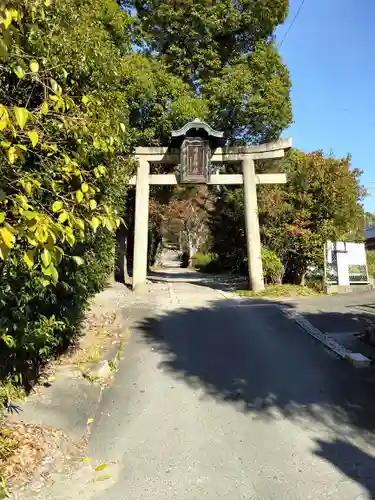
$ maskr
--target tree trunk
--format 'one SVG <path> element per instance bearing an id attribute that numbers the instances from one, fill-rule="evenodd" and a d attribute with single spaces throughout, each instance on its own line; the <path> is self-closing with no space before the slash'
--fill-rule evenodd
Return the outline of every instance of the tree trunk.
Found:
<path id="1" fill-rule="evenodd" d="M 302 271 L 304 272 L 298 272 L 296 275 L 295 284 L 298 285 L 305 286 L 306 271 Z"/>
<path id="2" fill-rule="evenodd" d="M 127 259 L 127 240 L 128 232 L 125 226 L 122 224 L 118 229 L 116 233 L 116 251 L 115 274 L 115 280 L 122 283 L 129 283 L 130 280 L 128 272 Z"/>

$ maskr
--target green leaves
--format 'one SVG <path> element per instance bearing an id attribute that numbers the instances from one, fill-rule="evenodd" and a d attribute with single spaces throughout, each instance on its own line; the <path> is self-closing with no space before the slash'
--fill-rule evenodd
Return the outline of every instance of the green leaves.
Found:
<path id="1" fill-rule="evenodd" d="M 28 251 L 24 253 L 23 258 L 24 262 L 25 262 L 29 269 L 33 268 L 34 264 L 35 250 L 28 250 Z"/>
<path id="2" fill-rule="evenodd" d="M 44 249 L 44 250 L 41 256 L 42 264 L 43 262 L 44 267 L 48 268 L 51 263 L 51 259 L 52 261 L 51 255 L 48 249 Z"/>
<path id="3" fill-rule="evenodd" d="M 15 69 L 14 67 L 14 72 L 19 79 L 23 79 L 25 75 L 25 73 L 22 67 L 18 65 Z"/>
<path id="4" fill-rule="evenodd" d="M 49 109 L 48 101 L 44 100 L 41 106 L 41 113 L 45 115 L 46 114 L 48 113 Z"/>
<path id="5" fill-rule="evenodd" d="M 54 79 L 50 79 L 50 83 L 52 90 L 56 93 L 58 93 L 59 89 L 59 85 L 58 84 Z"/>
<path id="6" fill-rule="evenodd" d="M 97 178 L 101 178 L 100 177 L 106 174 L 106 170 L 104 166 L 103 165 L 99 165 L 99 166 L 94 168 L 94 173 Z"/>
<path id="7" fill-rule="evenodd" d="M 69 215 L 67 211 L 63 211 L 59 216 L 58 221 L 61 223 L 63 223 L 68 219 Z"/>
<path id="8" fill-rule="evenodd" d="M 0 104 L 0 132 L 4 130 L 8 125 L 9 121 L 9 114 L 7 109 L 4 105 Z"/>
<path id="9" fill-rule="evenodd" d="M 15 147 L 13 146 L 9 148 L 7 152 L 8 159 L 10 163 L 10 164 L 14 164 L 16 161 L 18 157 L 17 151 Z"/>
<path id="10" fill-rule="evenodd" d="M 3 271 L 0 282 L 1 314 L 0 337 L 8 331 L 12 336 L 3 337 L 2 348 L 5 355 L 13 335 L 18 347 L 12 353 L 13 366 L 17 365 L 17 358 L 43 360 L 58 350 L 76 328 L 71 315 L 72 307 L 82 311 L 93 291 L 100 289 L 109 270 L 112 252 L 112 238 L 93 238 L 90 222 L 94 212 L 98 219 L 98 232 L 104 215 L 110 218 L 114 207 L 123 201 L 124 185 L 127 178 L 128 160 L 118 159 L 118 153 L 126 154 L 129 148 L 131 131 L 127 124 L 128 114 L 128 92 L 123 84 L 126 61 L 108 36 L 103 20 L 107 20 L 116 37 L 128 37 L 124 29 L 129 17 L 114 3 L 110 7 L 99 0 L 95 0 L 89 9 L 84 3 L 71 0 L 55 2 L 51 11 L 46 9 L 49 0 L 26 2 L 5 2 L 23 11 L 19 18 L 9 12 L 4 24 L 5 3 L 0 9 L 0 78 L 2 90 L 6 91 L 6 101 L 0 100 L 0 257 Z M 127 134 L 119 138 L 120 130 L 119 123 L 125 121 Z M 92 80 L 85 77 L 92 67 L 96 69 Z M 109 205 L 110 215 L 104 212 L 103 203 Z M 99 181 L 94 172 L 100 161 L 104 164 L 97 170 Z M 65 262 L 69 268 L 69 276 L 65 275 Z M 30 315 L 29 310 L 40 311 Z M 60 280 L 59 287 L 52 286 Z M 81 95 L 88 96 L 81 102 Z"/>
<path id="11" fill-rule="evenodd" d="M 1 18 L 3 24 L 6 30 L 7 29 L 9 28 L 13 20 L 16 21 L 18 20 L 20 16 L 18 10 L 17 10 L 13 8 L 7 8 L 3 10 Z"/>
<path id="12" fill-rule="evenodd" d="M 13 336 L 7 334 L 3 334 L 1 337 L 1 338 L 6 345 L 10 348 L 14 348 L 16 346 L 16 342 Z M 0 492 L 2 492 L 1 489 Z"/>
<path id="13" fill-rule="evenodd" d="M 28 136 L 31 142 L 33 147 L 35 147 L 38 143 L 39 138 L 38 133 L 36 130 L 33 130 L 28 132 Z"/>
<path id="14" fill-rule="evenodd" d="M 4 245 L 10 249 L 14 247 L 15 238 L 12 232 L 6 227 L 0 227 L 0 240 Z"/>
<path id="15" fill-rule="evenodd" d="M 83 192 L 81 190 L 77 190 L 76 193 L 76 199 L 78 203 L 79 203 L 83 200 L 84 196 Z"/>
<path id="16" fill-rule="evenodd" d="M 95 233 L 96 231 L 100 225 L 100 221 L 97 217 L 93 217 L 90 222 L 90 224 L 92 228 L 94 231 Z"/>
<path id="17" fill-rule="evenodd" d="M 29 111 L 25 108 L 19 107 L 15 107 L 14 110 L 14 112 L 17 123 L 22 130 L 25 126 L 29 117 Z"/>
<path id="18" fill-rule="evenodd" d="M 39 65 L 37 61 L 33 60 L 33 62 L 32 60 L 29 66 L 31 71 L 31 72 L 36 73 L 39 71 Z"/>
<path id="19" fill-rule="evenodd" d="M 89 205 L 91 210 L 95 210 L 97 206 L 97 204 L 96 200 L 92 199 L 89 201 Z"/>
<path id="20" fill-rule="evenodd" d="M 58 200 L 54 202 L 52 206 L 52 211 L 56 213 L 61 211 L 63 207 L 63 204 L 61 200 Z M 61 222 L 64 222 L 64 220 L 61 221 L 60 218 L 62 214 L 61 214 L 59 218 L 60 223 Z M 67 214 L 66 211 L 65 214 Z"/>
<path id="21" fill-rule="evenodd" d="M 48 232 L 44 224 L 39 224 L 36 229 L 35 233 L 34 234 L 37 242 L 43 244 L 47 242 L 48 236 Z"/>
<path id="22" fill-rule="evenodd" d="M 42 271 L 45 277 L 50 277 L 53 282 L 56 283 L 58 282 L 59 276 L 58 272 L 56 268 L 53 264 L 54 263 L 49 263 L 49 265 L 47 266 L 42 265 Z"/>
<path id="23" fill-rule="evenodd" d="M 66 236 L 66 241 L 70 244 L 68 245 L 72 246 L 74 245 L 76 240 L 74 235 L 71 233 L 67 233 Z"/>

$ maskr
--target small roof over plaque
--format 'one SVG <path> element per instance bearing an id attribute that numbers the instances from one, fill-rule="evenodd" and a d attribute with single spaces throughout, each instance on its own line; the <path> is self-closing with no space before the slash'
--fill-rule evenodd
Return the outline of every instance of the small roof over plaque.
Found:
<path id="1" fill-rule="evenodd" d="M 195 129 L 200 129 L 205 131 L 209 136 L 217 138 L 221 138 L 224 136 L 224 132 L 214 130 L 210 125 L 203 121 L 198 118 L 194 119 L 194 120 L 187 123 L 181 128 L 178 130 L 172 131 L 171 136 L 174 137 L 178 137 L 185 136 L 190 130 Z"/>

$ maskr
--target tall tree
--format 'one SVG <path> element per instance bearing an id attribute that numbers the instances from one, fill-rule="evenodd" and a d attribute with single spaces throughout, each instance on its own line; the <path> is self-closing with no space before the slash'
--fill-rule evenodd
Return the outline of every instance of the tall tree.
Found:
<path id="1" fill-rule="evenodd" d="M 209 78 L 215 76 L 223 67 L 234 63 L 245 54 L 251 53 L 257 41 L 270 39 L 276 26 L 285 20 L 288 10 L 288 0 L 223 0 L 219 1 L 205 0 L 188 0 L 184 1 L 166 0 L 132 0 L 123 3 L 136 9 L 137 15 L 136 23 L 139 36 L 149 52 L 161 55 L 173 72 L 182 76 L 185 80 L 193 83 L 205 81 Z"/>
<path id="2" fill-rule="evenodd" d="M 262 186 L 258 187 L 259 205 L 259 213 L 263 244 L 277 253 L 286 269 L 286 278 L 290 281 L 298 283 L 302 282 L 308 267 L 321 265 L 323 261 L 323 245 L 328 240 L 360 240 L 363 235 L 364 214 L 361 202 L 366 193 L 359 183 L 361 172 L 357 169 L 350 169 L 350 156 L 343 158 L 326 157 L 321 151 L 307 154 L 297 150 L 293 150 L 275 167 L 287 172 L 287 185 Z M 214 251 L 218 253 L 223 264 L 232 267 L 239 267 L 246 257 L 246 244 L 244 236 L 243 199 L 242 190 L 236 189 L 227 191 L 225 202 L 218 206 L 213 214 L 211 222 L 214 239 Z M 269 162 L 263 162 L 259 166 L 264 172 L 270 167 Z"/>
<path id="3" fill-rule="evenodd" d="M 375 213 L 367 212 L 365 214 L 365 225 L 366 227 L 370 227 L 374 226 L 375 222 Z"/>
<path id="4" fill-rule="evenodd" d="M 185 256 L 187 265 L 191 263 L 191 259 L 201 248 L 208 236 L 208 215 L 209 211 L 212 207 L 212 196 L 207 186 L 193 186 L 186 188 L 180 188 L 176 189 L 174 194 L 164 212 L 164 224 L 168 227 L 178 231 L 180 240 L 180 247 Z"/>
<path id="5" fill-rule="evenodd" d="M 288 0 L 225 0 L 218 2 L 199 0 L 174 1 L 170 0 L 119 0 L 122 5 L 134 13 L 135 43 L 152 60 L 162 61 L 170 72 L 184 80 L 198 98 L 193 109 L 198 117 L 206 119 L 216 128 L 224 131 L 227 143 L 251 144 L 277 139 L 292 120 L 290 97 L 290 80 L 288 70 L 281 60 L 274 38 L 274 29 L 286 18 L 288 11 Z M 236 197 L 233 190 L 221 189 L 216 198 L 218 219 L 225 213 L 235 215 L 231 209 Z M 238 225 L 237 218 L 229 218 L 227 231 L 224 237 L 230 247 L 234 241 L 230 236 Z M 216 242 L 220 247 L 225 241 Z"/>
<path id="6" fill-rule="evenodd" d="M 190 0 L 178 2 L 170 0 L 132 0 L 123 3 L 136 11 L 135 23 L 138 35 L 138 42 L 142 44 L 145 52 L 153 57 L 159 57 L 175 75 L 182 77 L 194 90 L 201 100 L 208 102 L 209 112 L 207 116 L 212 125 L 225 130 L 228 141 L 257 142 L 276 138 L 292 119 L 289 95 L 290 83 L 288 71 L 280 59 L 273 37 L 274 30 L 286 17 L 288 10 L 288 0 L 227 0 L 216 2 L 205 0 Z"/>
<path id="7" fill-rule="evenodd" d="M 275 186 L 267 190 L 263 188 L 259 189 L 260 207 L 260 217 L 263 228 L 263 241 L 270 248 L 276 250 L 286 267 L 290 281 L 302 282 L 309 265 L 321 265 L 323 258 L 323 245 L 328 240 L 360 240 L 363 236 L 364 214 L 361 202 L 366 193 L 359 183 L 361 171 L 350 168 L 350 156 L 343 158 L 336 158 L 332 156 L 326 156 L 320 151 L 307 154 L 293 149 L 284 163 L 288 178 L 288 184 Z"/>

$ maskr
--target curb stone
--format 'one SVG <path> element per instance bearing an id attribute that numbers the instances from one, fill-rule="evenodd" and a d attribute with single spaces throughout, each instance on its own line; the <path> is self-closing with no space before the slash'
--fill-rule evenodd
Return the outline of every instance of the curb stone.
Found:
<path id="1" fill-rule="evenodd" d="M 218 291 L 224 298 L 233 300 L 233 299 L 237 301 L 242 301 L 244 298 L 238 295 L 233 292 L 229 292 L 221 290 L 218 290 Z"/>
<path id="2" fill-rule="evenodd" d="M 356 368 L 364 368 L 369 367 L 372 363 L 370 359 L 360 353 L 354 353 L 325 333 L 324 333 L 317 328 L 301 314 L 295 311 L 290 310 L 287 306 L 280 305 L 276 305 L 284 315 L 295 322 L 310 335 L 320 342 L 339 357 L 348 361 Z M 220 294 L 227 299 L 235 299 L 239 302 L 243 301 L 243 297 L 238 296 L 232 292 L 227 292 L 219 289 Z"/>
<path id="3" fill-rule="evenodd" d="M 291 310 L 284 306 L 277 306 L 282 312 L 286 316 L 294 321 L 310 335 L 316 339 L 340 357 L 350 362 L 354 367 L 359 368 L 369 367 L 371 364 L 371 360 L 360 353 L 355 353 L 346 348 L 328 335 L 317 328 L 301 314 Z"/>

